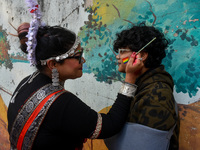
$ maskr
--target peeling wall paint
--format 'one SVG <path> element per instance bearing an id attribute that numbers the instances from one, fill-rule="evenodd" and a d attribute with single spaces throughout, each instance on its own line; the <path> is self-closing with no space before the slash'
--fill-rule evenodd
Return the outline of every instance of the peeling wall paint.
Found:
<path id="1" fill-rule="evenodd" d="M 187 140 L 182 133 L 182 141 L 187 141 L 188 145 L 185 144 L 183 147 L 192 147 L 196 142 L 193 138 L 199 139 L 199 125 L 190 125 L 188 121 L 190 117 L 195 118 L 200 111 L 200 108 L 198 107 L 200 95 L 200 82 L 199 78 L 200 72 L 200 66 L 198 62 L 200 61 L 200 50 L 199 46 L 200 38 L 200 19 L 199 15 L 200 11 L 200 2 L 196 0 L 164 0 L 160 1 L 154 0 L 67 0 L 38 0 L 40 4 L 44 22 L 48 25 L 58 25 L 72 30 L 80 36 L 82 40 L 82 45 L 85 49 L 84 55 L 86 62 L 83 67 L 84 74 L 82 78 L 75 80 L 70 80 L 66 82 L 65 87 L 79 97 L 91 107 L 98 111 L 106 107 L 111 105 L 114 101 L 122 81 L 124 80 L 124 75 L 118 72 L 115 60 L 115 55 L 112 49 L 112 45 L 116 34 L 122 30 L 130 27 L 134 24 L 144 22 L 148 25 L 152 25 L 158 28 L 165 33 L 166 37 L 170 40 L 170 46 L 166 51 L 167 55 L 163 62 L 168 72 L 172 75 L 175 84 L 174 91 L 175 98 L 179 105 L 181 117 L 183 124 L 187 123 L 187 128 L 191 130 L 195 128 L 195 132 L 187 133 Z M 14 90 L 22 78 L 32 73 L 35 69 L 30 67 L 25 55 L 20 51 L 18 38 L 8 33 L 16 34 L 16 30 L 9 24 L 9 22 L 16 28 L 23 22 L 29 22 L 31 17 L 27 10 L 24 0 L 1 0 L 0 3 L 0 89 L 0 95 L 7 107 Z"/>

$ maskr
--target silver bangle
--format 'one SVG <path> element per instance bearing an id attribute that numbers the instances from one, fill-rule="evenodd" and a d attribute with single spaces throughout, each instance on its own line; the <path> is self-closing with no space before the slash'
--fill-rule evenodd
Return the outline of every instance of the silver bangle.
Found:
<path id="1" fill-rule="evenodd" d="M 134 97 L 137 89 L 137 85 L 128 83 L 126 82 L 124 82 L 121 86 L 119 93 L 124 95 L 128 97 Z"/>

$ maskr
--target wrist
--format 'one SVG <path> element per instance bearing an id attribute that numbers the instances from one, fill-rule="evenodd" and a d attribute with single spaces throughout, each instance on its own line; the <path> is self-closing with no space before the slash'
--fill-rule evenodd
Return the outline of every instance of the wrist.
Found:
<path id="1" fill-rule="evenodd" d="M 121 87 L 119 93 L 124 95 L 128 97 L 134 97 L 137 89 L 137 85 L 125 82 L 121 85 Z"/>

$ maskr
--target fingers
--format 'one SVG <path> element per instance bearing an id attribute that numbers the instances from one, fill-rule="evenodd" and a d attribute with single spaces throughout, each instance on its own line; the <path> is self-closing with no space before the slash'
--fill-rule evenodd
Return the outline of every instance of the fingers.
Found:
<path id="1" fill-rule="evenodd" d="M 136 53 L 134 51 L 131 55 L 130 59 L 129 57 L 129 62 L 128 63 L 132 65 L 135 61 L 136 59 Z"/>
<path id="2" fill-rule="evenodd" d="M 135 59 L 133 63 L 133 65 L 137 63 L 141 63 L 142 59 L 140 52 L 139 54 L 136 55 L 135 53 Z"/>
<path id="3" fill-rule="evenodd" d="M 136 58 L 142 58 L 140 53 L 139 52 L 136 56 Z"/>
<path id="4" fill-rule="evenodd" d="M 130 55 L 132 56 L 129 58 L 128 64 L 131 65 L 132 65 L 136 64 L 141 63 L 142 60 L 140 52 L 139 54 L 136 54 L 136 52 L 134 52 Z"/>
<path id="5" fill-rule="evenodd" d="M 141 59 L 141 54 L 137 54 L 134 52 L 133 52 L 130 57 L 128 62 L 126 66 L 126 73 L 132 73 L 137 74 L 138 71 L 141 70 L 141 69 L 143 65 L 143 61 Z"/>

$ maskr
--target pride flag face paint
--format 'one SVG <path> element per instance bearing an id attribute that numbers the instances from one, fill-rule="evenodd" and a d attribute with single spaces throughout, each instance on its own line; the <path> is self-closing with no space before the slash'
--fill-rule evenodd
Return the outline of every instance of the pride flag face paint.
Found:
<path id="1" fill-rule="evenodd" d="M 125 57 L 127 58 L 123 58 L 122 60 L 125 65 L 128 61 L 130 59 L 128 58 L 130 57 Z"/>

